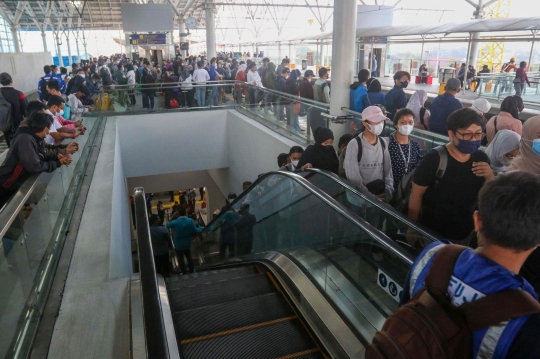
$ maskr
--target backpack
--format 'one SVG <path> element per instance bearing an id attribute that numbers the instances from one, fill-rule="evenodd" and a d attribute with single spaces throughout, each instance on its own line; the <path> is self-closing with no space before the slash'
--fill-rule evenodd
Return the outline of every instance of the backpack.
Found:
<path id="1" fill-rule="evenodd" d="M 51 95 L 49 93 L 47 89 L 47 87 L 48 81 L 52 80 L 56 81 L 57 80 L 52 77 L 42 77 L 41 80 L 42 80 L 40 83 L 40 91 L 44 100 L 47 101 L 48 101 Z"/>
<path id="2" fill-rule="evenodd" d="M 473 358 L 472 342 L 472 332 L 525 315 L 540 313 L 540 306 L 533 297 L 523 290 L 513 290 L 496 293 L 455 307 L 448 297 L 448 288 L 455 264 L 461 253 L 468 247 L 450 244 L 444 246 L 435 257 L 425 281 L 425 288 L 421 290 L 406 304 L 397 309 L 385 322 L 381 330 L 376 333 L 371 344 L 366 347 L 365 359 L 426 359 L 430 358 L 451 359 Z"/>
<path id="3" fill-rule="evenodd" d="M 347 179 L 346 174 L 344 168 L 344 161 L 346 154 L 346 148 L 347 150 L 346 146 L 345 148 L 342 152 L 339 157 L 339 165 L 338 172 L 339 176 L 345 179 Z M 357 141 L 358 147 L 357 162 L 359 163 L 361 162 L 363 149 L 362 147 L 361 140 L 358 136 L 362 133 L 360 132 L 355 135 L 353 139 Z M 384 158 L 384 152 L 386 149 L 386 143 L 379 135 L 378 137 L 380 140 L 383 152 L 383 160 Z"/>
<path id="4" fill-rule="evenodd" d="M 408 210 L 409 201 L 410 195 L 412 191 L 412 186 L 415 169 L 405 175 L 399 183 L 395 191 L 392 199 L 390 203 L 395 209 L 402 213 L 407 214 Z M 444 175 L 448 162 L 448 155 L 443 146 L 435 147 L 439 155 L 439 165 L 435 175 L 435 179 L 434 184 L 435 188 Z"/>
<path id="5" fill-rule="evenodd" d="M 13 120 L 11 114 L 11 105 L 8 101 L 3 98 L 1 94 L 0 95 L 0 131 L 5 132 L 3 133 L 10 132 L 14 132 Z"/>
<path id="6" fill-rule="evenodd" d="M 100 68 L 99 72 L 103 85 L 106 86 L 110 85 L 112 83 L 110 73 L 105 69 L 105 65 Z"/>

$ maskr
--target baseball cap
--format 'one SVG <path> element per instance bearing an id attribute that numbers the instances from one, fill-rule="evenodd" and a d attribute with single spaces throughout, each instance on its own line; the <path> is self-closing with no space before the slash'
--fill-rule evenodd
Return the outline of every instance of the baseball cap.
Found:
<path id="1" fill-rule="evenodd" d="M 227 198 L 229 199 L 233 199 L 237 198 L 237 194 L 233 192 L 229 193 Z"/>
<path id="2" fill-rule="evenodd" d="M 488 100 L 487 100 L 484 98 L 479 98 L 473 102 L 472 107 L 474 109 L 482 114 L 489 112 L 491 105 Z"/>
<path id="3" fill-rule="evenodd" d="M 314 72 L 311 70 L 306 70 L 304 74 L 304 77 L 310 76 L 314 76 Z"/>
<path id="4" fill-rule="evenodd" d="M 383 113 L 380 107 L 376 106 L 369 106 L 362 111 L 362 121 L 368 120 L 372 122 L 377 123 L 381 122 L 387 119 L 387 118 Z"/>

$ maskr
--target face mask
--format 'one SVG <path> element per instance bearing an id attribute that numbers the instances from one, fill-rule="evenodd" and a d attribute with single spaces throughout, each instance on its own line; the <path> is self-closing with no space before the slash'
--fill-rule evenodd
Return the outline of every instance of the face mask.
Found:
<path id="1" fill-rule="evenodd" d="M 376 125 L 372 125 L 368 124 L 368 128 L 371 133 L 377 136 L 379 136 L 382 132 L 384 128 L 384 122 L 381 122 Z"/>
<path id="2" fill-rule="evenodd" d="M 458 140 L 458 145 L 455 147 L 462 153 L 467 154 L 471 154 L 475 152 L 479 149 L 481 145 L 481 141 L 476 141 L 470 140 L 470 141 L 459 139 Z"/>
<path id="3" fill-rule="evenodd" d="M 413 131 L 414 127 L 413 125 L 401 125 L 403 126 L 398 126 L 398 131 L 401 135 L 408 136 Z"/>
<path id="4" fill-rule="evenodd" d="M 291 161 L 291 162 L 295 168 L 298 166 L 299 160 L 293 160 L 295 161 Z"/>
<path id="5" fill-rule="evenodd" d="M 63 116 L 64 112 L 64 109 L 60 109 L 58 113 L 55 115 L 62 116 Z"/>
<path id="6" fill-rule="evenodd" d="M 508 167 L 511 165 L 512 162 L 513 161 L 504 156 L 502 156 L 499 160 L 499 161 L 503 166 Z"/>
<path id="7" fill-rule="evenodd" d="M 404 82 L 400 82 L 402 88 L 407 88 L 408 86 L 408 81 L 402 81 Z"/>
<path id="8" fill-rule="evenodd" d="M 79 74 L 80 77 L 85 78 L 85 75 L 83 74 Z"/>
<path id="9" fill-rule="evenodd" d="M 535 139 L 534 141 L 533 139 L 532 150 L 538 155 L 540 155 L 540 139 Z"/>

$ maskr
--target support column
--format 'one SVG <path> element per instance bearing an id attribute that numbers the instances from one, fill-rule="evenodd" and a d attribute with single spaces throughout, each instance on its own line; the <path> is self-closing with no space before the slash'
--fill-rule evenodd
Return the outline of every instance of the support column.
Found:
<path id="1" fill-rule="evenodd" d="M 84 32 L 83 33 L 83 39 L 82 43 L 83 41 L 84 51 L 85 59 L 88 60 L 87 45 L 87 40 L 86 40 Z"/>
<path id="2" fill-rule="evenodd" d="M 467 66 L 471 64 L 476 68 L 477 68 L 479 45 L 478 41 L 481 37 L 481 33 L 477 32 L 472 34 L 472 40 L 469 55 L 467 59 Z M 478 5 L 474 14 L 475 19 L 483 19 L 483 14 L 484 9 L 483 0 L 478 0 Z"/>
<path id="3" fill-rule="evenodd" d="M 282 57 L 281 46 L 281 42 L 278 42 L 278 61 L 280 65 L 281 63 Z"/>
<path id="4" fill-rule="evenodd" d="M 69 31 L 64 34 L 66 38 L 67 47 L 68 51 L 68 64 L 66 64 L 66 66 L 70 66 L 72 62 L 72 57 L 70 45 L 69 38 Z"/>
<path id="5" fill-rule="evenodd" d="M 357 0 L 342 0 L 334 2 L 333 34 L 332 45 L 332 59 L 339 59 L 341 66 L 333 66 L 336 71 L 332 71 L 332 88 L 330 108 L 330 114 L 339 116 L 346 114 L 340 109 L 343 107 L 349 107 L 349 87 L 353 79 L 353 75 L 355 55 L 356 25 L 357 17 Z M 331 123 L 330 127 L 334 133 L 334 138 L 338 139 L 347 132 L 346 124 L 335 124 Z"/>
<path id="6" fill-rule="evenodd" d="M 182 43 L 186 42 L 186 26 L 185 19 L 183 18 L 179 18 L 179 29 L 180 47 Z M 181 55 L 185 60 L 186 56 L 186 50 L 180 50 Z"/>
<path id="7" fill-rule="evenodd" d="M 43 30 L 41 33 L 43 44 L 43 46 L 44 52 L 48 52 L 47 42 L 46 37 L 46 32 Z"/>
<path id="8" fill-rule="evenodd" d="M 74 35 L 76 43 L 76 48 L 77 52 L 78 62 L 80 64 L 81 57 L 80 53 L 79 42 L 79 36 L 77 32 L 77 35 Z"/>
<path id="9" fill-rule="evenodd" d="M 208 62 L 212 58 L 216 56 L 216 45 L 215 22 L 215 9 L 214 0 L 206 0 L 205 7 L 206 36 L 207 50 L 207 56 Z"/>
<path id="10" fill-rule="evenodd" d="M 533 37 L 529 58 L 527 65 L 528 65 L 528 71 L 532 71 L 532 59 L 534 51 L 535 42 L 536 40 L 536 36 L 538 32 L 539 31 L 532 31 Z"/>
<path id="11" fill-rule="evenodd" d="M 128 58 L 132 58 L 132 46 L 130 43 L 130 34 L 132 33 L 125 33 L 125 45 L 126 43 L 125 49 L 126 55 Z"/>
<path id="12" fill-rule="evenodd" d="M 56 34 L 56 39 L 57 51 L 57 55 L 59 59 L 59 65 L 60 67 L 64 66 L 64 65 L 61 52 L 60 45 L 61 44 L 60 41 L 59 33 L 57 31 Z"/>
<path id="13" fill-rule="evenodd" d="M 12 25 L 11 29 L 12 33 L 13 40 L 15 52 L 20 54 L 21 50 L 19 38 L 19 26 L 17 25 Z"/>

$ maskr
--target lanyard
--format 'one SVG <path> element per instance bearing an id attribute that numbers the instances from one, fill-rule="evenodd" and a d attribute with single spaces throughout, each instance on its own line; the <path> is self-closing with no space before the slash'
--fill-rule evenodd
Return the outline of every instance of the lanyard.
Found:
<path id="1" fill-rule="evenodd" d="M 397 140 L 394 134 L 394 140 L 395 140 L 397 144 L 404 162 L 405 166 L 405 173 L 406 175 L 409 171 L 409 166 L 411 158 L 411 144 L 409 139 L 408 150 L 408 160 L 406 157 L 401 147 L 401 145 Z"/>

